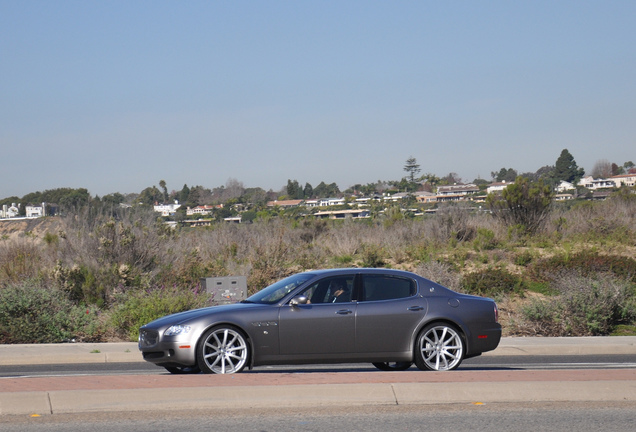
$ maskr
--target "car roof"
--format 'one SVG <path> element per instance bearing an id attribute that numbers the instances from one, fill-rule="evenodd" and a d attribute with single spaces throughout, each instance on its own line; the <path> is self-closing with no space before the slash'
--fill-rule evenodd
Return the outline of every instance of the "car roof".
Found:
<path id="1" fill-rule="evenodd" d="M 397 276 L 401 276 L 414 278 L 419 276 L 411 272 L 401 270 L 382 268 L 333 268 L 329 269 L 323 269 L 313 270 L 304 272 L 310 274 L 314 274 L 318 276 L 330 275 L 331 274 L 335 275 L 348 274 L 357 274 L 361 273 L 370 274 L 391 274 Z"/>

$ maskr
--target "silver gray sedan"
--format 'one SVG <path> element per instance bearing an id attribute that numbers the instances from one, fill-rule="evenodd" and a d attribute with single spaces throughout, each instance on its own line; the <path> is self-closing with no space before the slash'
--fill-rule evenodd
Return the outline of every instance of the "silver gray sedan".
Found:
<path id="1" fill-rule="evenodd" d="M 381 370 L 406 370 L 414 363 L 419 369 L 441 371 L 456 369 L 464 359 L 495 349 L 502 338 L 496 303 L 490 299 L 458 293 L 410 272 L 386 269 L 366 269 L 353 268 L 310 271 L 293 275 L 268 286 L 240 303 L 203 308 L 165 316 L 140 327 L 139 347 L 144 359 L 165 368 L 172 373 L 210 373 L 229 374 L 260 365 L 370 362 Z"/>

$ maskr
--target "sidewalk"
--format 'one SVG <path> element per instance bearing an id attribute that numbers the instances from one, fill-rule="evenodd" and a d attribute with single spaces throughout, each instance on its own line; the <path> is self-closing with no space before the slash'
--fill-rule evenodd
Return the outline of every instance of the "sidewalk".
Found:
<path id="1" fill-rule="evenodd" d="M 558 402 L 580 401 L 584 402 L 619 401 L 636 403 L 636 369 L 578 370 L 506 370 L 423 372 L 412 370 L 401 372 L 256 373 L 229 375 L 133 375 L 9 378 L 0 378 L 0 415 L 39 415 L 67 413 L 196 409 L 276 408 L 283 406 L 309 407 L 342 405 L 457 404 L 553 401 Z M 23 345 L 0 345 L 0 365 L 117 362 L 134 362 L 143 361 L 135 343 L 110 343 L 106 344 Z M 587 338 L 504 338 L 497 350 L 484 355 L 632 354 L 636 357 L 636 337 Z"/>

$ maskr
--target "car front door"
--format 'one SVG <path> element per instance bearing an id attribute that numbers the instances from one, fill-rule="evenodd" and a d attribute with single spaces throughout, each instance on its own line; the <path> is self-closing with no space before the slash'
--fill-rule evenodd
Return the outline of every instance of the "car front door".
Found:
<path id="1" fill-rule="evenodd" d="M 292 306 L 288 304 L 280 307 L 279 314 L 279 329 L 280 351 L 281 355 L 315 355 L 320 354 L 335 355 L 353 352 L 355 345 L 355 329 L 356 303 L 351 300 L 354 286 L 354 275 L 324 278 L 316 282 L 306 289 L 302 294 L 307 297 L 309 303 Z"/>

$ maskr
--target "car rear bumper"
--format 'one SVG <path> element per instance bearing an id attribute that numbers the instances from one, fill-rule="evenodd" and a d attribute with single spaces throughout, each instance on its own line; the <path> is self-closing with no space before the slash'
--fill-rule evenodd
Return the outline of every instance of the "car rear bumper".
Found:
<path id="1" fill-rule="evenodd" d="M 496 323 L 492 323 L 474 329 L 468 349 L 469 351 L 467 354 L 472 356 L 496 349 L 500 342 L 502 334 L 502 329 L 500 324 Z"/>

